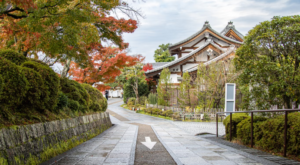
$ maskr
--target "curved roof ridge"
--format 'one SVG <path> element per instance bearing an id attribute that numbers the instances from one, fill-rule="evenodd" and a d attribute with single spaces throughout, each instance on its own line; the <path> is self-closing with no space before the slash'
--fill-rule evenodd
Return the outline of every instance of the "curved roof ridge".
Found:
<path id="1" fill-rule="evenodd" d="M 206 29 L 208 29 L 215 33 L 221 37 L 230 41 L 237 43 L 242 44 L 242 42 L 238 41 L 235 40 L 224 35 L 223 35 L 220 33 L 211 28 L 210 23 L 209 25 L 208 21 L 206 21 L 201 30 L 200 30 L 189 37 L 183 40 L 169 46 L 169 48 L 183 43 L 195 37 L 205 30 Z M 237 30 L 236 31 L 240 34 Z"/>
<path id="2" fill-rule="evenodd" d="M 210 44 L 218 48 L 220 48 L 219 46 L 211 41 L 212 42 L 206 42 L 205 44 L 191 52 L 187 55 L 180 58 L 178 58 L 178 59 L 168 63 L 168 64 L 161 66 L 151 70 L 149 70 L 146 72 L 144 73 L 149 73 L 157 71 L 162 69 L 166 67 L 168 67 L 181 61 L 186 59 L 191 56 L 197 52 L 201 50 Z"/>

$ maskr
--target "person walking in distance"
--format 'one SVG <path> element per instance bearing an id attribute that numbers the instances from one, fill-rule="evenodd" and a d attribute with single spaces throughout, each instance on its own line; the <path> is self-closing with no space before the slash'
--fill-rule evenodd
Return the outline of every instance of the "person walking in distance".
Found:
<path id="1" fill-rule="evenodd" d="M 105 92 L 105 96 L 108 101 L 108 99 L 109 91 L 107 89 Z"/>

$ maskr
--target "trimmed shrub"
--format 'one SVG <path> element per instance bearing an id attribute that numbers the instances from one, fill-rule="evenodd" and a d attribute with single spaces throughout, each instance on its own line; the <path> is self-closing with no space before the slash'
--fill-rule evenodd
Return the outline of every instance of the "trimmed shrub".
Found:
<path id="1" fill-rule="evenodd" d="M 59 110 L 63 109 L 63 108 L 68 106 L 68 98 L 64 93 L 60 91 L 59 93 L 58 102 L 56 109 Z"/>
<path id="2" fill-rule="evenodd" d="M 241 121 L 237 126 L 237 138 L 238 138 L 245 144 L 249 144 L 251 141 L 251 118 L 247 118 L 247 119 Z M 257 123 L 260 122 L 267 120 L 267 118 L 259 116 L 253 116 L 253 127 L 254 129 L 258 126 Z"/>
<path id="3" fill-rule="evenodd" d="M 28 90 L 28 82 L 23 72 L 21 67 L 17 65 L 2 57 L 0 57 L 0 75 L 2 76 L 3 80 L 3 86 L 2 93 L 0 99 L 0 103 L 8 108 L 13 110 L 17 108 L 22 102 Z"/>
<path id="4" fill-rule="evenodd" d="M 237 136 L 237 125 L 242 121 L 248 118 L 249 118 L 248 114 L 242 113 L 235 113 L 233 114 L 232 115 L 232 138 L 236 138 Z M 225 125 L 226 133 L 226 137 L 227 141 L 229 139 L 230 129 L 230 115 L 229 115 L 224 119 L 223 124 Z"/>
<path id="5" fill-rule="evenodd" d="M 20 53 L 17 52 L 13 50 L 8 49 L 6 50 L 0 50 L 0 57 L 4 57 L 5 58 L 13 63 L 17 64 L 15 65 L 20 65 L 26 61 L 28 60 L 25 56 Z"/>
<path id="6" fill-rule="evenodd" d="M 130 105 L 135 105 L 135 100 L 137 100 L 133 97 L 132 97 L 128 99 L 127 105 L 132 104 Z"/>
<path id="7" fill-rule="evenodd" d="M 210 121 L 211 119 L 207 113 L 204 113 L 203 117 L 203 121 Z"/>
<path id="8" fill-rule="evenodd" d="M 97 89 L 88 84 L 81 84 L 85 89 L 89 95 L 90 97 L 89 105 L 89 109 L 94 111 L 97 112 L 95 111 L 100 111 L 105 112 L 107 108 L 107 101 L 104 97 L 102 93 Z"/>
<path id="9" fill-rule="evenodd" d="M 150 104 L 156 104 L 157 102 L 157 95 L 154 93 L 150 93 L 148 96 L 148 100 Z"/>
<path id="10" fill-rule="evenodd" d="M 27 108 L 31 110 L 36 110 L 41 111 L 45 110 L 45 102 L 46 104 L 49 100 L 49 93 L 46 86 L 44 85 L 44 81 L 42 77 L 39 73 L 32 69 L 24 67 L 22 67 L 22 71 L 24 74 L 29 84 L 29 88 L 24 99 L 20 108 L 20 109 Z"/>
<path id="11" fill-rule="evenodd" d="M 147 99 L 147 97 L 145 96 L 141 96 L 139 99 L 139 104 L 144 105 L 145 105 L 145 103 Z"/>
<path id="12" fill-rule="evenodd" d="M 60 82 L 59 78 L 57 75 L 49 66 L 45 65 L 32 61 L 27 61 L 22 64 L 23 67 L 30 68 L 34 70 L 39 73 L 44 81 L 45 86 L 46 86 L 49 93 L 49 99 L 46 103 L 45 101 L 45 108 L 51 111 L 55 110 L 55 108 L 58 102 L 58 98 L 57 100 L 59 94 Z"/>
<path id="13" fill-rule="evenodd" d="M 79 109 L 79 105 L 78 101 L 74 101 L 76 100 L 69 99 L 68 102 L 67 106 L 73 111 L 78 111 Z"/>
<path id="14" fill-rule="evenodd" d="M 168 117 L 172 117 L 173 113 L 173 111 L 171 110 L 167 110 L 163 112 L 162 111 L 162 115 L 166 116 L 165 115 Z"/>
<path id="15" fill-rule="evenodd" d="M 83 86 L 77 82 L 73 80 L 69 80 L 68 78 L 62 78 L 60 79 L 61 85 L 61 90 L 68 98 L 69 99 L 73 100 L 78 101 L 79 105 L 80 105 L 79 108 L 80 111 L 85 112 L 89 110 L 89 103 L 90 97 L 89 95 Z"/>

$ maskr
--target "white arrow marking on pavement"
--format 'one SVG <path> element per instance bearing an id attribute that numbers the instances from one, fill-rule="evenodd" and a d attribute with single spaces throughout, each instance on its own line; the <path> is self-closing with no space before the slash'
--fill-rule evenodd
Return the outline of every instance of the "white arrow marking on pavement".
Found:
<path id="1" fill-rule="evenodd" d="M 145 137 L 145 141 L 147 142 L 140 142 L 143 144 L 151 150 L 154 146 L 156 143 L 157 142 L 151 142 L 151 141 L 150 137 Z"/>

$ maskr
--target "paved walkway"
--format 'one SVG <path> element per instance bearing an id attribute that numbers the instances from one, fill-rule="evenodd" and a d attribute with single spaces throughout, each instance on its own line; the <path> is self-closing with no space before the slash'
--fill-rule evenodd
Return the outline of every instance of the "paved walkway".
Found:
<path id="1" fill-rule="evenodd" d="M 87 165 L 100 164 L 159 164 L 173 164 L 196 165 L 250 165 L 275 164 L 267 161 L 261 161 L 255 157 L 251 157 L 236 150 L 195 135 L 196 129 L 204 128 L 208 131 L 215 128 L 207 123 L 188 123 L 182 124 L 179 122 L 174 122 L 141 114 L 138 114 L 120 107 L 122 103 L 120 99 L 109 99 L 109 104 L 108 108 L 112 113 L 111 119 L 114 126 L 98 136 L 47 162 L 49 164 L 79 165 L 83 164 Z M 185 129 L 193 125 L 194 129 Z M 155 154 L 155 151 L 162 153 L 160 154 Z M 150 147 L 154 144 L 153 148 Z M 198 124 L 199 128 L 196 128 Z"/>

